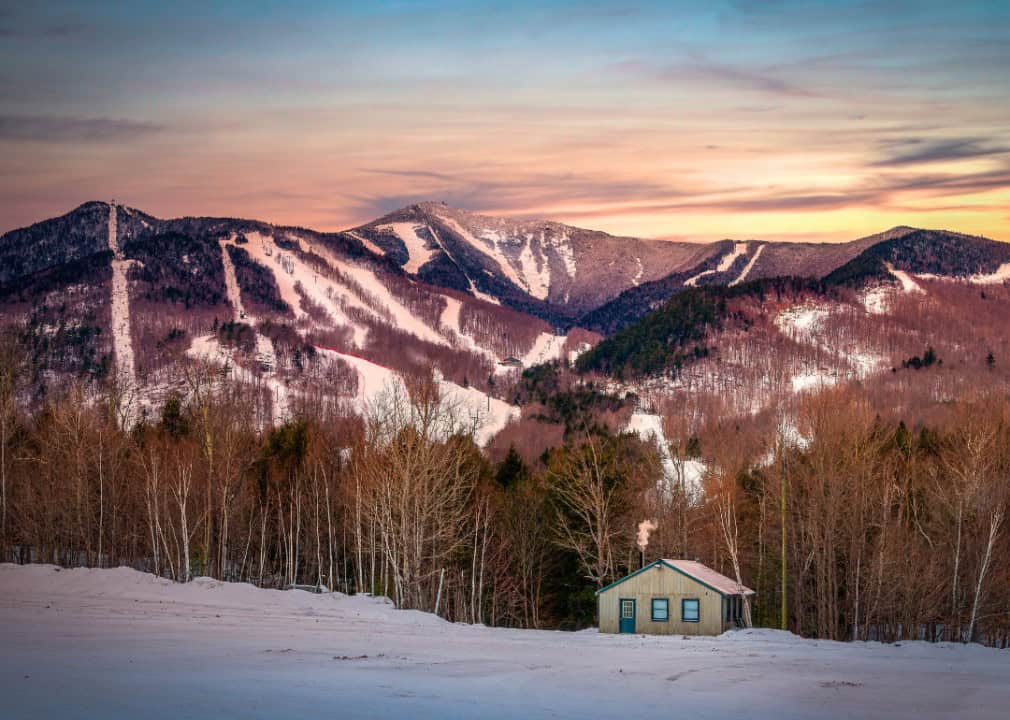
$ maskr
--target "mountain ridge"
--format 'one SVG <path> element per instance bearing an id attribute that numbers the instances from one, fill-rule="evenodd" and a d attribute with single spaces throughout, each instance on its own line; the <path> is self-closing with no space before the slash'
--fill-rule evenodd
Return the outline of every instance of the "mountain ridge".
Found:
<path id="1" fill-rule="evenodd" d="M 534 315 L 560 328 L 571 327 L 587 319 L 595 329 L 606 329 L 591 315 L 613 300 L 622 308 L 643 303 L 619 297 L 624 293 L 649 297 L 652 305 L 685 286 L 719 284 L 781 276 L 822 277 L 848 263 L 869 246 L 916 232 L 954 236 L 965 242 L 1007 243 L 957 232 L 900 226 L 842 243 L 811 243 L 728 239 L 706 242 L 659 240 L 616 235 L 548 220 L 516 220 L 469 212 L 433 200 L 402 207 L 370 222 L 344 230 L 323 233 L 304 226 L 280 225 L 254 219 L 206 216 L 186 216 L 162 219 L 124 205 L 120 232 L 128 239 L 148 231 L 173 231 L 188 234 L 212 234 L 229 229 L 310 236 L 324 243 L 339 246 L 340 252 L 404 272 L 436 286 L 452 289 Z M 63 215 L 0 235 L 0 288 L 28 275 L 103 251 L 102 214 L 109 204 L 101 201 L 87 201 Z M 733 260 L 725 269 L 719 268 L 719 260 Z"/>
<path id="2" fill-rule="evenodd" d="M 738 357 L 743 350 L 789 370 L 762 381 L 767 397 L 831 377 L 861 377 L 884 366 L 895 347 L 907 358 L 920 351 L 908 338 L 928 338 L 928 329 L 902 319 L 909 331 L 894 330 L 898 315 L 914 317 L 921 299 L 954 294 L 960 307 L 972 304 L 971 292 L 937 286 L 946 277 L 992 286 L 1010 279 L 1010 244 L 958 233 L 900 226 L 846 243 L 784 243 L 728 239 L 705 244 L 626 238 L 549 221 L 497 219 L 430 202 L 407 206 L 356 228 L 331 233 L 249 219 L 190 216 L 163 220 L 128 206 L 92 200 L 61 216 L 9 232 L 0 238 L 0 322 L 25 349 L 40 398 L 49 386 L 83 378 L 134 387 L 150 413 L 171 393 L 185 393 L 190 365 L 218 367 L 223 376 L 260 388 L 264 423 L 291 417 L 300 403 L 333 398 L 364 411 L 390 387 L 401 387 L 406 378 L 435 372 L 444 389 L 490 422 L 491 435 L 513 421 L 529 392 L 521 371 L 546 362 L 562 369 L 578 360 L 579 377 L 601 375 L 619 388 L 659 387 L 659 398 L 685 376 L 719 394 L 717 378 L 745 379 L 755 369 Z M 848 329 L 854 351 L 833 347 L 827 355 L 810 326 L 826 332 L 828 320 Z M 889 333 L 888 345 L 871 340 L 878 333 Z"/>

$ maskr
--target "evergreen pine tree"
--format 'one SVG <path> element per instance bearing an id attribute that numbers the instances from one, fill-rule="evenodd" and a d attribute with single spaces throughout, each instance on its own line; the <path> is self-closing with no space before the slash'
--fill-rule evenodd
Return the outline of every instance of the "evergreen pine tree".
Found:
<path id="1" fill-rule="evenodd" d="M 496 482 L 503 488 L 507 489 L 514 486 L 527 477 L 529 473 L 528 469 L 516 449 L 514 445 L 510 445 L 509 449 L 505 457 L 498 467 L 496 474 Z"/>

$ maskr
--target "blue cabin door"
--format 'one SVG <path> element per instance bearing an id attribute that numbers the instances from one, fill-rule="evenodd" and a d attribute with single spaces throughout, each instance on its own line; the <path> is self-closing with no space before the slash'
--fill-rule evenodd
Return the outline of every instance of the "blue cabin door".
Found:
<path id="1" fill-rule="evenodd" d="M 636 633 L 636 599 L 619 599 L 620 623 L 620 633 Z"/>

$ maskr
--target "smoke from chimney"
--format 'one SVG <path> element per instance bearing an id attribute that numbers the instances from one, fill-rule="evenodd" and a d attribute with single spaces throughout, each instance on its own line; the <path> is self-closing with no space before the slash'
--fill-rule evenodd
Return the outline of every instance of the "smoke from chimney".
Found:
<path id="1" fill-rule="evenodd" d="M 638 524 L 637 540 L 637 544 L 641 552 L 644 552 L 648 544 L 650 533 L 658 528 L 658 524 L 652 520 L 646 520 Z"/>

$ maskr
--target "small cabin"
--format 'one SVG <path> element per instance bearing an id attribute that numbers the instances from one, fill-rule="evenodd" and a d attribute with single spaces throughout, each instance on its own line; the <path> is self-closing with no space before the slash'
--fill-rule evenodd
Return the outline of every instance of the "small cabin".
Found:
<path id="1" fill-rule="evenodd" d="M 754 591 L 698 562 L 685 560 L 659 559 L 597 591 L 599 626 L 600 633 L 673 634 L 690 635 L 715 635 L 742 625 L 744 598 L 755 595 Z"/>

